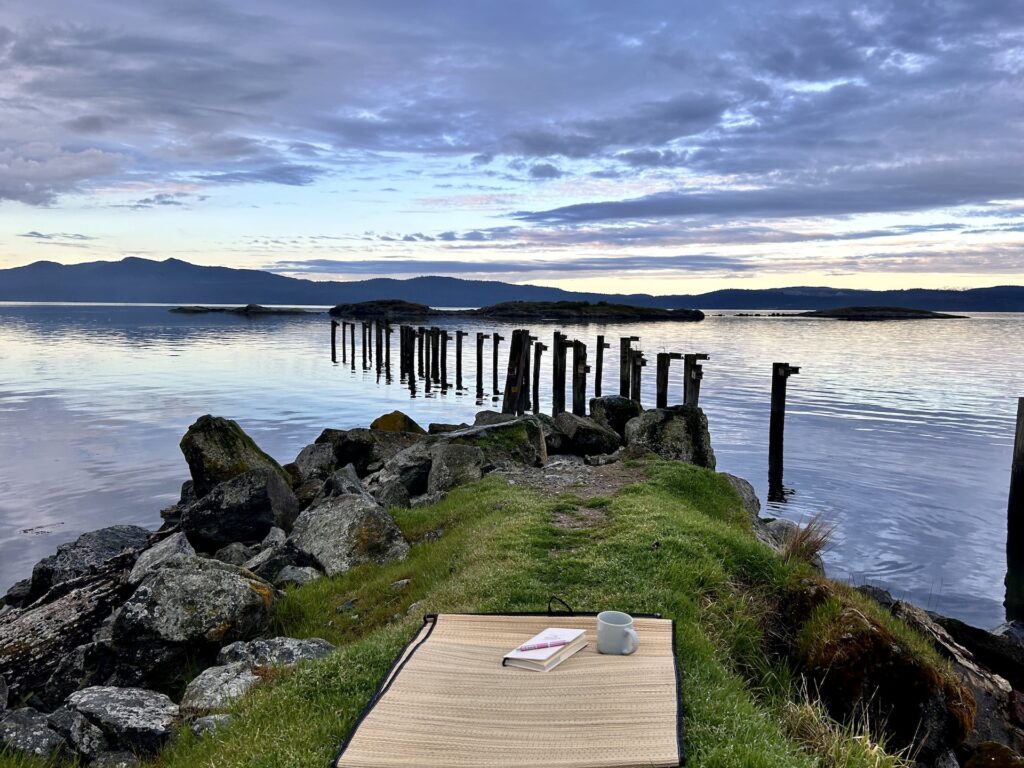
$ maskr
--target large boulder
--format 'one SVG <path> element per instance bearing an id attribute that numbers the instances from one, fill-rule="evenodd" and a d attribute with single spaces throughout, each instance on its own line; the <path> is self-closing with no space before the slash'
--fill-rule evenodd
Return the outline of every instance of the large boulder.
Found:
<path id="1" fill-rule="evenodd" d="M 181 557 L 148 575 L 114 617 L 110 638 L 126 668 L 118 681 L 146 684 L 165 689 L 174 686 L 182 662 L 189 657 L 200 660 L 212 657 L 224 644 L 264 634 L 271 622 L 276 593 L 272 586 L 246 569 L 199 557 Z"/>
<path id="2" fill-rule="evenodd" d="M 160 541 L 141 553 L 134 565 L 128 580 L 133 584 L 139 584 L 146 574 L 158 568 L 167 561 L 177 557 L 194 555 L 195 551 L 183 532 L 177 532 Z"/>
<path id="3" fill-rule="evenodd" d="M 314 443 L 302 449 L 292 464 L 286 465 L 285 469 L 289 471 L 294 481 L 294 489 L 300 508 L 305 508 L 312 502 L 320 490 L 324 482 L 337 467 L 333 445 L 325 443 Z"/>
<path id="4" fill-rule="evenodd" d="M 273 526 L 289 531 L 299 511 L 298 501 L 288 484 L 273 470 L 255 469 L 219 484 L 185 510 L 181 519 L 181 527 L 191 544 L 199 551 L 213 552 L 233 542 L 256 543 L 262 540 Z"/>
<path id="5" fill-rule="evenodd" d="M 159 514 L 164 521 L 164 529 L 176 526 L 180 523 L 180 519 L 184 509 L 196 500 L 196 496 L 194 488 L 194 484 L 192 480 L 188 480 L 183 483 L 180 493 L 179 501 L 172 505 L 161 510 Z"/>
<path id="6" fill-rule="evenodd" d="M 378 470 L 390 459 L 400 452 L 422 439 L 422 435 L 404 432 L 391 432 L 372 429 L 357 428 L 346 431 L 327 429 L 317 438 L 316 443 L 329 444 L 333 447 L 337 466 L 352 464 L 360 478 Z"/>
<path id="7" fill-rule="evenodd" d="M 426 492 L 433 458 L 432 447 L 427 442 L 422 442 L 405 449 L 386 462 L 383 468 L 368 479 L 366 486 L 368 492 L 385 508 L 396 506 L 409 506 L 409 498 Z"/>
<path id="8" fill-rule="evenodd" d="M 9 686 L 12 699 L 22 700 L 32 695 L 35 702 L 43 699 L 51 676 L 61 662 L 83 644 L 88 644 L 112 611 L 128 598 L 132 590 L 128 577 L 135 558 L 135 553 L 130 551 L 115 557 L 96 568 L 95 572 L 66 581 L 55 587 L 28 608 L 8 611 L 0 619 L 0 674 Z"/>
<path id="9" fill-rule="evenodd" d="M 54 586 L 92 572 L 107 561 L 127 551 L 140 551 L 148 545 L 150 532 L 138 526 L 117 525 L 82 534 L 73 542 L 59 546 L 55 554 L 39 561 L 33 568 L 31 586 L 27 602 L 30 603 L 43 595 Z"/>
<path id="10" fill-rule="evenodd" d="M 191 425 L 179 444 L 188 464 L 197 498 L 204 496 L 218 484 L 232 479 L 243 473 L 257 469 L 267 469 L 277 473 L 287 482 L 291 481 L 289 476 L 275 460 L 261 450 L 236 422 L 224 418 L 204 415 Z"/>
<path id="11" fill-rule="evenodd" d="M 247 642 L 240 641 L 225 647 L 217 657 L 217 663 L 222 665 L 240 662 L 244 662 L 253 667 L 264 667 L 268 666 L 291 667 L 301 662 L 321 659 L 334 652 L 335 646 L 325 640 L 318 638 L 299 639 L 287 637 L 277 637 L 266 639 L 259 639 Z"/>
<path id="12" fill-rule="evenodd" d="M 283 569 L 290 567 L 307 567 L 316 565 L 316 561 L 310 556 L 300 551 L 292 540 L 288 539 L 282 544 L 264 548 L 252 558 L 244 563 L 243 567 L 267 582 L 275 583 Z"/>
<path id="13" fill-rule="evenodd" d="M 60 735 L 49 726 L 47 716 L 31 708 L 26 707 L 8 712 L 0 722 L 0 748 L 7 750 L 48 758 L 64 746 L 64 741 Z"/>
<path id="14" fill-rule="evenodd" d="M 971 626 L 956 619 L 933 615 L 934 620 L 939 624 L 961 645 L 967 648 L 981 665 L 1008 680 L 1015 690 L 1024 692 L 1024 625 L 1017 621 L 1004 623 L 991 632 Z"/>
<path id="15" fill-rule="evenodd" d="M 382 415 L 373 421 L 370 425 L 370 429 L 393 432 L 411 433 L 421 435 L 428 433 L 416 422 L 412 418 L 400 411 L 397 410 L 390 413 Z"/>
<path id="16" fill-rule="evenodd" d="M 325 480 L 310 506 L 315 506 L 326 498 L 344 495 L 369 495 L 359 477 L 354 465 L 349 464 L 344 467 L 335 471 Z"/>
<path id="17" fill-rule="evenodd" d="M 618 396 L 603 396 L 590 399 L 590 416 L 597 423 L 610 429 L 618 434 L 623 440 L 625 435 L 625 426 L 633 418 L 637 417 L 643 413 L 643 409 L 640 404 L 626 397 Z"/>
<path id="18" fill-rule="evenodd" d="M 137 688 L 122 688 L 106 686 L 93 686 L 71 694 L 67 700 L 67 707 L 82 716 L 103 733 L 111 750 L 123 749 L 136 754 L 155 754 L 176 732 L 179 719 L 179 707 L 164 694 Z"/>
<path id="19" fill-rule="evenodd" d="M 381 506 L 363 496 L 349 495 L 329 498 L 321 503 L 302 512 L 297 520 L 290 539 L 299 552 L 313 559 L 318 567 L 330 577 L 342 573 L 353 566 L 364 563 L 382 563 L 405 558 L 410 546 L 393 520 Z"/>
<path id="20" fill-rule="evenodd" d="M 478 446 L 450 444 L 439 444 L 430 449 L 431 462 L 427 482 L 427 493 L 443 493 L 457 486 L 474 482 L 482 477 L 485 458 L 482 450 Z"/>
<path id="21" fill-rule="evenodd" d="M 224 710 L 234 701 L 241 697 L 261 680 L 254 672 L 250 664 L 243 662 L 237 662 L 224 665 L 207 668 L 188 684 L 181 701 L 181 713 L 192 718 Z"/>
<path id="22" fill-rule="evenodd" d="M 65 706 L 50 714 L 47 719 L 50 728 L 62 737 L 67 748 L 72 752 L 91 762 L 95 757 L 108 751 L 108 744 L 105 734 L 80 713 Z"/>
<path id="23" fill-rule="evenodd" d="M 544 466 L 548 457 L 544 431 L 538 419 L 531 416 L 524 416 L 489 425 L 477 426 L 448 433 L 435 438 L 449 444 L 479 446 L 488 462 L 507 461 L 534 466 Z"/>
<path id="24" fill-rule="evenodd" d="M 663 458 L 687 462 L 710 469 L 715 469 L 715 457 L 705 414 L 699 407 L 682 405 L 669 408 L 649 410 L 627 422 L 624 433 L 627 446 L 655 453 Z"/>
<path id="25" fill-rule="evenodd" d="M 608 427 L 603 426 L 594 420 L 567 412 L 563 412 L 554 417 L 554 422 L 559 430 L 567 439 L 563 444 L 563 450 L 578 455 L 587 456 L 612 453 L 618 449 L 620 444 L 620 435 Z"/>

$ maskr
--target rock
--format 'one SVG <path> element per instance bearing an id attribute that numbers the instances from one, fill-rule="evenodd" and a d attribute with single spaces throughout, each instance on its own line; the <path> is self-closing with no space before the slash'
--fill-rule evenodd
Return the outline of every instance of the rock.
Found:
<path id="1" fill-rule="evenodd" d="M 288 465 L 295 479 L 294 488 L 300 509 L 310 505 L 316 497 L 324 483 L 331 474 L 337 467 L 333 446 L 325 443 L 314 443 L 304 448 L 299 454 L 292 465 Z"/>
<path id="2" fill-rule="evenodd" d="M 411 501 L 408 489 L 398 479 L 386 479 L 372 485 L 372 492 L 375 502 L 386 509 L 411 507 Z"/>
<path id="3" fill-rule="evenodd" d="M 334 472 L 324 483 L 310 506 L 315 506 L 327 498 L 344 495 L 358 495 L 369 496 L 368 492 L 361 481 L 353 465 L 349 464 Z"/>
<path id="4" fill-rule="evenodd" d="M 0 676 L 0 717 L 6 711 L 8 703 L 9 693 L 8 687 L 3 676 Z"/>
<path id="5" fill-rule="evenodd" d="M 105 734 L 80 713 L 67 707 L 62 707 L 48 717 L 48 725 L 64 739 L 65 744 L 74 752 L 90 760 L 96 756 L 108 751 L 109 747 Z"/>
<path id="6" fill-rule="evenodd" d="M 409 507 L 414 509 L 433 505 L 440 502 L 444 498 L 445 494 L 442 492 L 429 492 L 413 498 L 409 500 Z"/>
<path id="7" fill-rule="evenodd" d="M 368 479 L 366 486 L 367 490 L 383 507 L 408 506 L 409 497 L 426 492 L 433 459 L 433 449 L 424 442 L 403 450 L 386 462 L 383 468 Z"/>
<path id="8" fill-rule="evenodd" d="M 10 587 L 8 591 L 4 596 L 4 608 L 11 607 L 17 608 L 24 607 L 29 603 L 29 599 L 32 591 L 32 580 L 30 578 L 20 580 Z"/>
<path id="9" fill-rule="evenodd" d="M 225 665 L 211 667 L 205 670 L 188 684 L 181 702 L 181 713 L 186 716 L 200 716 L 225 709 L 234 701 L 241 697 L 260 681 L 259 677 L 253 673 L 251 665 L 245 662 L 238 662 Z"/>
<path id="10" fill-rule="evenodd" d="M 97 567 L 95 572 L 60 584 L 28 608 L 11 611 L 0 618 L 0 673 L 6 680 L 12 699 L 17 701 L 42 694 L 51 675 L 61 661 L 79 646 L 90 642 L 102 623 L 132 592 L 127 578 L 136 556 L 134 552 L 126 552 Z"/>
<path id="11" fill-rule="evenodd" d="M 218 550 L 213 555 L 214 559 L 233 565 L 242 566 L 258 552 L 257 546 L 247 546 L 239 542 L 233 542 Z"/>
<path id="12" fill-rule="evenodd" d="M 569 438 L 556 426 L 555 419 L 545 413 L 535 413 L 530 416 L 540 423 L 543 432 L 546 449 L 548 455 L 557 455 L 566 452 L 566 447 L 569 443 Z"/>
<path id="13" fill-rule="evenodd" d="M 959 762 L 957 760 L 955 754 L 952 750 L 948 750 L 938 758 L 937 758 L 933 764 L 932 768 L 960 768 Z"/>
<path id="14" fill-rule="evenodd" d="M 275 600 L 275 590 L 248 570 L 209 559 L 182 557 L 147 576 L 115 616 L 111 635 L 119 656 L 130 669 L 137 671 L 139 681 L 155 687 L 167 688 L 172 685 L 183 661 L 187 658 L 199 660 L 211 656 L 224 644 L 260 635 L 269 627 Z"/>
<path id="15" fill-rule="evenodd" d="M 443 493 L 457 486 L 473 482 L 481 478 L 484 461 L 483 451 L 477 446 L 442 444 L 433 446 L 430 450 L 431 462 L 427 482 L 427 492 L 432 493 Z"/>
<path id="16" fill-rule="evenodd" d="M 130 752 L 124 751 L 113 751 L 101 753 L 92 759 L 89 764 L 90 768 L 141 768 L 142 763 L 135 755 Z"/>
<path id="17" fill-rule="evenodd" d="M 224 727 L 230 724 L 234 718 L 233 715 L 221 713 L 209 715 L 195 719 L 189 726 L 191 731 L 196 738 L 200 738 L 214 733 L 219 729 Z"/>
<path id="18" fill-rule="evenodd" d="M 427 431 L 430 435 L 442 434 L 467 428 L 470 426 L 465 423 L 457 424 L 429 423 Z"/>
<path id="19" fill-rule="evenodd" d="M 28 707 L 9 711 L 0 722 L 0 747 L 13 751 L 21 752 L 41 757 L 49 757 L 63 747 L 64 742 L 60 735 L 50 728 L 46 716 Z"/>
<path id="20" fill-rule="evenodd" d="M 289 486 L 275 472 L 265 469 L 257 469 L 242 474 L 213 488 L 203 497 L 185 509 L 180 526 L 190 542 L 198 551 L 213 552 L 233 542 L 254 543 L 261 541 L 275 525 L 288 532 L 298 514 L 298 501 Z"/>
<path id="21" fill-rule="evenodd" d="M 280 465 L 272 458 L 261 450 L 235 421 L 205 414 L 192 424 L 180 442 L 180 448 L 188 464 L 192 478 L 196 497 L 201 498 L 219 484 L 233 479 L 239 475 L 257 469 L 267 469 L 277 474 L 287 483 L 291 480 Z"/>
<path id="22" fill-rule="evenodd" d="M 568 452 L 584 456 L 614 453 L 620 446 L 620 436 L 613 430 L 598 423 L 594 420 L 572 414 L 568 412 L 564 412 L 557 415 L 554 419 L 555 425 L 568 439 L 568 445 L 563 447 L 563 451 L 568 447 Z"/>
<path id="23" fill-rule="evenodd" d="M 374 420 L 370 425 L 371 429 L 391 432 L 410 433 L 424 435 L 428 433 L 409 416 L 400 411 L 397 410 L 381 416 Z"/>
<path id="24" fill-rule="evenodd" d="M 408 588 L 412 580 L 408 578 L 397 580 L 391 583 L 389 586 L 392 591 L 403 591 Z"/>
<path id="25" fill-rule="evenodd" d="M 622 459 L 622 452 L 620 448 L 613 453 L 604 455 L 585 456 L 585 465 L 592 466 L 604 466 L 618 462 Z"/>
<path id="26" fill-rule="evenodd" d="M 323 577 L 323 573 L 312 567 L 284 566 L 276 576 L 273 581 L 274 586 L 279 589 L 283 589 L 287 587 L 298 587 L 319 579 Z"/>
<path id="27" fill-rule="evenodd" d="M 688 462 L 710 469 L 715 469 L 715 459 L 706 417 L 700 408 L 683 405 L 670 408 L 649 410 L 627 422 L 625 429 L 626 444 L 654 452 L 663 458 Z"/>
<path id="28" fill-rule="evenodd" d="M 175 504 L 161 510 L 159 514 L 167 526 L 175 526 L 179 524 L 181 515 L 185 508 L 196 500 L 196 496 L 193 481 L 189 480 L 184 482 L 181 489 L 179 501 Z"/>
<path id="29" fill-rule="evenodd" d="M 317 438 L 316 443 L 333 445 L 337 466 L 353 465 L 359 477 L 364 477 L 371 472 L 370 467 L 378 463 L 382 465 L 401 451 L 416 443 L 423 437 L 415 433 L 391 432 L 379 430 L 357 428 L 345 431 L 327 429 Z"/>
<path id="30" fill-rule="evenodd" d="M 633 418 L 640 416 L 644 410 L 640 404 L 626 397 L 612 395 L 595 398 L 591 398 L 589 405 L 591 419 L 615 432 L 624 440 L 625 434 L 625 425 Z"/>
<path id="31" fill-rule="evenodd" d="M 275 666 L 280 667 L 291 667 L 301 662 L 321 659 L 334 652 L 335 646 L 325 640 L 317 638 L 299 639 L 287 637 L 277 637 L 268 639 L 260 639 L 247 642 L 236 642 L 224 648 L 217 657 L 217 664 L 227 664 L 244 662 L 253 667 Z"/>
<path id="32" fill-rule="evenodd" d="M 339 575 L 355 565 L 371 562 L 380 564 L 405 558 L 409 546 L 394 521 L 382 507 L 362 496 L 349 495 L 330 498 L 302 512 L 296 523 L 290 540 L 300 552 L 309 556 L 329 576 Z"/>
<path id="33" fill-rule="evenodd" d="M 138 551 L 148 546 L 150 532 L 140 527 L 119 525 L 84 533 L 72 543 L 61 545 L 55 554 L 38 562 L 33 569 L 30 593 L 28 597 L 29 603 L 39 598 L 54 586 L 91 572 L 107 561 L 126 551 Z"/>
<path id="34" fill-rule="evenodd" d="M 896 602 L 891 593 L 886 590 L 876 586 L 865 584 L 856 588 L 858 592 L 868 597 L 885 609 L 891 611 Z"/>
<path id="35" fill-rule="evenodd" d="M 736 492 L 740 498 L 744 509 L 748 517 L 752 523 L 756 523 L 759 519 L 761 509 L 761 505 L 755 489 L 750 482 L 744 479 L 728 473 L 720 472 L 719 475 L 725 479 Z"/>
<path id="36" fill-rule="evenodd" d="M 34 699 L 42 708 L 54 709 L 63 703 L 70 694 L 79 689 L 91 686 L 106 684 L 114 674 L 117 668 L 117 657 L 108 640 L 98 641 L 81 644 L 70 652 L 62 656 L 49 679 Z M 97 632 L 96 637 L 101 633 Z"/>
<path id="37" fill-rule="evenodd" d="M 336 609 L 340 613 L 344 613 L 353 610 L 358 603 L 358 598 L 351 598 Z"/>
<path id="38" fill-rule="evenodd" d="M 1018 622 L 1011 622 L 1001 625 L 991 632 L 968 625 L 958 620 L 937 615 L 931 617 L 961 645 L 968 649 L 980 665 L 1006 679 L 1016 691 L 1024 691 L 1024 638 L 1021 631 L 1024 627 Z"/>
<path id="39" fill-rule="evenodd" d="M 484 426 L 507 423 L 516 420 L 517 417 L 513 414 L 508 414 L 497 411 L 487 410 L 476 413 L 473 426 Z"/>
<path id="40" fill-rule="evenodd" d="M 245 563 L 243 567 L 268 582 L 273 583 L 283 569 L 290 566 L 301 567 L 308 567 L 316 563 L 311 557 L 300 552 L 291 540 L 287 540 L 284 544 L 263 550 Z"/>
<path id="41" fill-rule="evenodd" d="M 143 552 L 136 561 L 129 577 L 129 581 L 134 584 L 138 584 L 148 573 L 158 568 L 164 563 L 176 557 L 194 555 L 195 551 L 184 533 L 178 532 L 164 539 Z"/>
<path id="42" fill-rule="evenodd" d="M 104 734 L 109 745 L 116 750 L 124 750 L 137 754 L 155 754 L 159 749 L 176 731 L 180 709 L 164 694 L 137 688 L 121 688 L 106 686 L 94 686 L 71 694 L 67 701 L 68 708 L 82 715 Z"/>
<path id="43" fill-rule="evenodd" d="M 268 533 L 260 543 L 259 548 L 260 552 L 275 548 L 284 544 L 287 539 L 287 533 L 282 529 L 275 526 Z"/>
<path id="44" fill-rule="evenodd" d="M 1019 754 L 1004 745 L 992 742 L 987 742 L 979 745 L 968 760 L 964 764 L 963 768 L 1022 768 L 1024 761 Z"/>
<path id="45" fill-rule="evenodd" d="M 531 416 L 525 416 L 490 425 L 477 426 L 439 436 L 434 439 L 450 444 L 473 445 L 482 449 L 488 462 L 507 461 L 534 466 L 543 466 L 548 460 L 544 431 L 539 420 Z"/>

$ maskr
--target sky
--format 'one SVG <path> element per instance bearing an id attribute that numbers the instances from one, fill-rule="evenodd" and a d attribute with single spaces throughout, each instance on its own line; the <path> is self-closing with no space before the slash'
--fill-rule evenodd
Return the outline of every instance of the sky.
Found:
<path id="1" fill-rule="evenodd" d="M 715 289 L 811 285 L 868 288 L 981 286 L 1024 283 L 1024 3 L 1019 0 L 738 0 L 734 2 L 583 0 L 388 0 L 384 2 L 229 0 L 0 0 L 0 269 L 42 260 L 73 263 L 135 256 L 264 269 L 315 280 L 438 274 L 609 292 L 689 293 Z"/>

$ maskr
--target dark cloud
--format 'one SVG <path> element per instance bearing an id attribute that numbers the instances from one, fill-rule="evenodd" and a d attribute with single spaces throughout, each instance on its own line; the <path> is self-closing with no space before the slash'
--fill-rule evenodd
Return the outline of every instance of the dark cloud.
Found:
<path id="1" fill-rule="evenodd" d="M 327 173 L 326 169 L 316 166 L 296 164 L 281 164 L 272 166 L 247 170 L 228 171 L 208 174 L 196 174 L 196 178 L 203 181 L 220 184 L 253 183 L 271 183 L 292 186 L 305 186 L 313 183 L 320 177 Z"/>
<path id="2" fill-rule="evenodd" d="M 564 175 L 562 171 L 554 165 L 550 163 L 539 163 L 532 166 L 529 171 L 530 177 L 534 179 L 553 179 L 562 177 Z"/>
<path id="3" fill-rule="evenodd" d="M 94 240 L 96 238 L 78 233 L 43 233 L 35 230 L 19 234 L 20 237 L 48 241 L 57 240 L 84 241 Z"/>

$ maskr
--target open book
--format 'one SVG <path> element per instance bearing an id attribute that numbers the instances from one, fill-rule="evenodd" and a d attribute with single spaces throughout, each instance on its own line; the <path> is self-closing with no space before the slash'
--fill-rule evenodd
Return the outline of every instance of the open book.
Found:
<path id="1" fill-rule="evenodd" d="M 527 650 L 514 649 L 503 657 L 503 666 L 512 666 L 537 671 L 548 671 L 570 657 L 586 645 L 585 630 L 579 629 L 548 628 L 523 643 L 521 647 L 549 643 L 564 643 L 550 647 Z"/>

